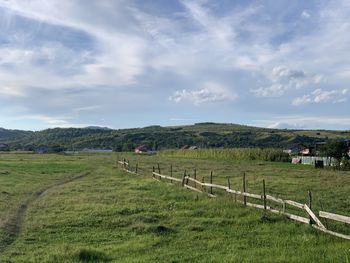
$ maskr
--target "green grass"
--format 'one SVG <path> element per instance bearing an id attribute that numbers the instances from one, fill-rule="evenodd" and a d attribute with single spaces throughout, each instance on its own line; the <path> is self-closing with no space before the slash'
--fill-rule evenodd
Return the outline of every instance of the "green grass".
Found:
<path id="1" fill-rule="evenodd" d="M 213 148 L 211 149 L 183 150 L 163 150 L 158 153 L 159 156 L 170 157 L 179 157 L 194 158 L 222 160 L 253 160 L 286 162 L 290 162 L 291 158 L 288 153 L 284 153 L 281 149 L 265 148 L 244 148 L 222 149 L 217 149 Z"/>
<path id="2" fill-rule="evenodd" d="M 232 198 L 222 194 L 219 198 L 210 199 L 203 195 L 188 191 L 177 186 L 152 180 L 150 174 L 153 165 L 159 163 L 163 173 L 167 174 L 172 163 L 174 175 L 181 177 L 185 168 L 189 172 L 196 166 L 199 175 L 208 177 L 210 170 L 214 170 L 214 182 L 225 184 L 228 176 L 232 178 L 232 184 L 237 188 L 241 188 L 241 175 L 244 170 L 247 174 L 248 189 L 255 193 L 261 191 L 261 180 L 265 177 L 269 193 L 299 201 L 306 201 L 308 188 L 313 191 L 316 209 L 318 200 L 322 200 L 325 210 L 350 215 L 349 197 L 350 187 L 350 172 L 317 171 L 306 166 L 294 166 L 289 164 L 247 161 L 207 160 L 196 159 L 125 155 L 133 165 L 138 162 L 145 175 L 132 175 L 113 168 L 116 159 L 122 156 L 110 155 L 61 156 L 55 155 L 0 155 L 0 192 L 12 193 L 5 202 L 1 194 L 1 209 L 0 219 L 8 218 L 23 200 L 32 198 L 25 213 L 20 230 L 13 243 L 6 248 L 0 256 L 0 262 L 204 262 L 350 262 L 350 242 L 321 233 L 305 225 L 293 222 L 283 217 L 233 203 Z M 65 183 L 67 179 L 76 177 L 87 171 L 91 172 L 84 177 Z M 53 186 L 45 192 L 33 198 L 33 192 Z M 339 229 L 346 231 L 346 227 L 340 224 Z M 7 232 L 3 229 L 3 236 Z"/>

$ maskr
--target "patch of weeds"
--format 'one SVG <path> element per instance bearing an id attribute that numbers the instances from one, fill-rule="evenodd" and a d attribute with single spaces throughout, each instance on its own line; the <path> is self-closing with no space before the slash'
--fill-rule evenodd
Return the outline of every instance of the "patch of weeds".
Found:
<path id="1" fill-rule="evenodd" d="M 260 222 L 263 223 L 274 223 L 278 222 L 278 218 L 274 217 L 270 217 L 265 214 L 262 216 L 261 215 Z"/>
<path id="2" fill-rule="evenodd" d="M 78 253 L 77 252 L 77 257 L 80 262 L 106 262 L 110 261 L 110 259 L 105 253 L 98 251 L 90 249 L 80 249 Z"/>
<path id="3" fill-rule="evenodd" d="M 159 226 L 151 227 L 150 226 L 149 232 L 157 235 L 164 235 L 174 233 L 174 229 L 173 231 L 172 229 L 162 225 L 157 225 Z"/>
<path id="4" fill-rule="evenodd" d="M 189 228 L 190 231 L 198 232 L 202 232 L 206 229 L 205 228 L 198 226 L 194 226 Z"/>

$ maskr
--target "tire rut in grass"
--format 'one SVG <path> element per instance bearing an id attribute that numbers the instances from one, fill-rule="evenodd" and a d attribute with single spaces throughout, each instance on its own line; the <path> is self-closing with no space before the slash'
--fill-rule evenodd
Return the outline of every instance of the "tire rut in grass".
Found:
<path id="1" fill-rule="evenodd" d="M 24 217 L 29 206 L 39 198 L 46 192 L 52 189 L 82 178 L 90 174 L 90 172 L 87 172 L 78 176 L 62 181 L 46 187 L 35 192 L 34 192 L 32 196 L 20 204 L 16 211 L 15 215 L 4 223 L 0 225 L 0 230 L 3 230 L 5 233 L 5 238 L 1 241 L 0 246 L 0 253 L 4 252 L 7 248 L 9 246 L 16 240 L 19 235 L 21 231 L 22 226 Z"/>

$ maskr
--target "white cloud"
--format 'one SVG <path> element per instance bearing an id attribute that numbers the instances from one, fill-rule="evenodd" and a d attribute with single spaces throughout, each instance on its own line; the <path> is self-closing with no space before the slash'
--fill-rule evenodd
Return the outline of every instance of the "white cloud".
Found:
<path id="1" fill-rule="evenodd" d="M 328 90 L 316 89 L 311 94 L 303 95 L 305 96 L 295 98 L 292 103 L 294 106 L 298 106 L 311 103 L 325 103 L 329 102 L 334 103 L 341 103 L 347 101 L 346 95 L 347 95 L 349 90 L 348 89 Z"/>
<path id="2" fill-rule="evenodd" d="M 279 122 L 278 122 L 271 124 L 267 126 L 267 128 L 278 129 L 301 129 L 305 128 L 305 126 L 304 124 L 296 123 Z"/>
<path id="3" fill-rule="evenodd" d="M 305 19 L 309 19 L 311 16 L 311 15 L 307 10 L 303 10 L 302 14 L 301 12 L 301 17 Z"/>
<path id="4" fill-rule="evenodd" d="M 3 96 L 24 96 L 24 93 L 19 90 L 21 89 L 16 89 L 13 87 L 2 86 L 2 88 L 0 85 L 0 95 Z"/>
<path id="5" fill-rule="evenodd" d="M 257 89 L 252 89 L 249 91 L 253 93 L 258 97 L 278 97 L 284 94 L 286 87 L 280 84 L 273 84 L 272 86 L 268 87 L 261 87 Z"/>
<path id="6" fill-rule="evenodd" d="M 201 89 L 195 90 L 188 90 L 184 89 L 182 90 L 178 90 L 168 99 L 177 103 L 186 101 L 197 105 L 207 103 L 214 103 L 218 102 L 234 100 L 237 96 L 229 92 L 227 88 L 219 84 L 215 83 L 205 83 Z"/>
<path id="7" fill-rule="evenodd" d="M 264 119 L 256 120 L 250 125 L 269 128 L 294 129 L 325 129 L 325 127 L 333 127 L 333 129 L 337 129 L 334 127 L 341 127 L 341 129 L 348 129 L 350 126 L 350 118 L 348 117 L 334 116 L 330 115 L 325 118 L 324 116 L 298 115 L 285 115 L 281 116 L 275 116 L 270 119 Z"/>
<path id="8" fill-rule="evenodd" d="M 268 79 L 272 82 L 272 85 L 267 87 L 261 87 L 257 89 L 251 89 L 250 91 L 258 97 L 278 97 L 284 95 L 286 91 L 291 90 L 299 89 L 308 85 L 318 84 L 324 80 L 323 76 L 311 73 L 308 73 L 302 70 L 290 69 L 284 66 L 278 66 L 273 68 L 267 75 Z"/>

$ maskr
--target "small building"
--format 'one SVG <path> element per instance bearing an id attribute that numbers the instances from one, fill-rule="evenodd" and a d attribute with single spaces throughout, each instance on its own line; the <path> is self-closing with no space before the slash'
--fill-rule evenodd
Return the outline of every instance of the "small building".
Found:
<path id="1" fill-rule="evenodd" d="M 195 150 L 199 148 L 196 146 L 185 145 L 181 147 L 181 150 Z"/>
<path id="2" fill-rule="evenodd" d="M 147 153 L 150 152 L 149 148 L 145 145 L 139 145 L 139 146 L 135 148 L 134 152 L 137 154 Z"/>
<path id="3" fill-rule="evenodd" d="M 300 151 L 304 149 L 306 147 L 301 146 L 303 145 L 297 144 L 291 144 L 287 149 L 283 150 L 283 152 L 288 153 L 290 155 L 297 155 L 301 152 Z"/>
<path id="4" fill-rule="evenodd" d="M 309 147 L 305 147 L 300 151 L 300 155 L 305 156 L 314 156 L 316 152 L 315 149 L 316 148 L 311 146 Z"/>

